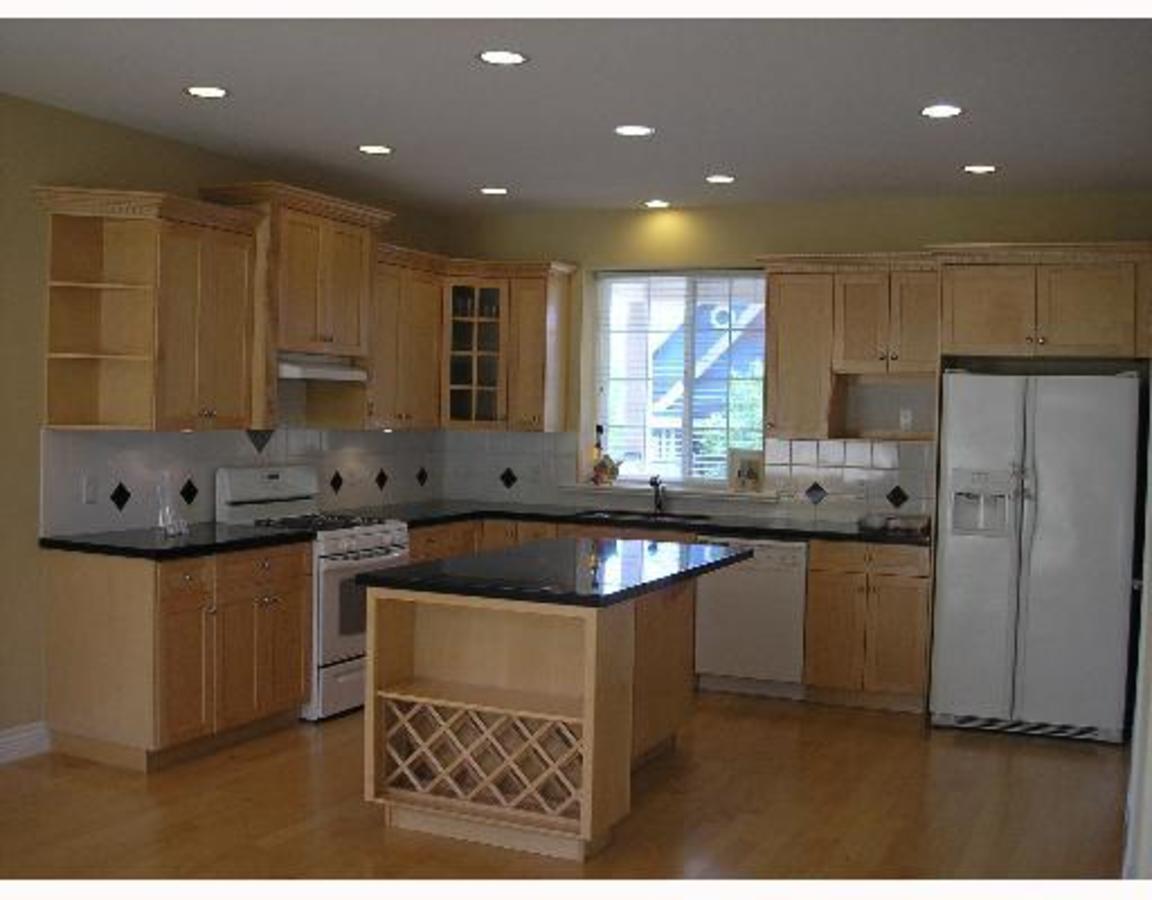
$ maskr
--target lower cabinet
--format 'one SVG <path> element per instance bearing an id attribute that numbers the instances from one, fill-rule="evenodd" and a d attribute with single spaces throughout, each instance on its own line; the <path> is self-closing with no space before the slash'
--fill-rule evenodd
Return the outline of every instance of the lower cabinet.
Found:
<path id="1" fill-rule="evenodd" d="M 815 541 L 811 543 L 805 623 L 805 684 L 813 688 L 890 695 L 901 695 L 922 704 L 926 687 L 930 585 L 930 559 L 929 548 Z"/>
<path id="2" fill-rule="evenodd" d="M 478 540 L 478 525 L 474 520 L 437 525 L 422 526 L 410 529 L 409 540 L 409 551 L 412 562 L 421 562 L 471 554 L 476 552 Z"/>
<path id="3" fill-rule="evenodd" d="M 477 545 L 478 552 L 504 549 L 517 546 L 519 542 L 517 525 L 515 521 L 495 519 L 481 520 Z"/>

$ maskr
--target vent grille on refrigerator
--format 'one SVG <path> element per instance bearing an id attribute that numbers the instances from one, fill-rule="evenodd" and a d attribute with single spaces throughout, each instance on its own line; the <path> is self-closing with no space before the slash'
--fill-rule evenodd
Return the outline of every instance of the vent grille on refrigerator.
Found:
<path id="1" fill-rule="evenodd" d="M 975 716 L 951 716 L 942 720 L 938 718 L 938 724 L 961 728 L 1022 734 L 1033 736 L 1056 737 L 1083 740 L 1107 740 L 1098 727 L 1061 725 Z"/>

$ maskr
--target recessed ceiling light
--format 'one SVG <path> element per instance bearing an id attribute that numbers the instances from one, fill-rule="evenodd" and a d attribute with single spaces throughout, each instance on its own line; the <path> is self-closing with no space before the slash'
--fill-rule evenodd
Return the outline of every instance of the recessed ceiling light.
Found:
<path id="1" fill-rule="evenodd" d="M 717 173 L 706 176 L 706 181 L 711 184 L 724 185 L 733 183 L 735 181 L 735 177 L 731 175 Z"/>
<path id="2" fill-rule="evenodd" d="M 963 166 L 963 171 L 970 174 L 980 175 L 991 174 L 997 171 L 996 165 L 984 164 L 972 164 Z"/>
<path id="3" fill-rule="evenodd" d="M 508 194 L 508 189 L 504 187 L 483 187 L 479 190 L 482 194 L 490 196 L 503 196 Z"/>
<path id="4" fill-rule="evenodd" d="M 367 155 L 389 155 L 393 152 L 392 148 L 386 145 L 365 144 L 358 147 L 359 151 Z"/>
<path id="5" fill-rule="evenodd" d="M 661 199 L 652 199 L 645 201 L 644 206 L 650 209 L 662 209 L 667 208 L 671 205 L 668 201 Z"/>
<path id="6" fill-rule="evenodd" d="M 494 49 L 481 52 L 478 57 L 483 62 L 491 65 L 502 66 L 511 66 L 520 65 L 528 61 L 528 56 L 517 51 Z"/>
<path id="7" fill-rule="evenodd" d="M 644 137 L 651 136 L 655 131 L 654 127 L 643 125 L 619 125 L 614 130 L 617 135 L 627 137 Z"/>
<path id="8" fill-rule="evenodd" d="M 221 99 L 227 96 L 228 92 L 225 88 L 217 86 L 192 86 L 185 89 L 190 96 L 200 99 Z"/>
<path id="9" fill-rule="evenodd" d="M 962 108 L 956 105 L 947 103 L 939 103 L 924 107 L 921 111 L 922 116 L 934 119 L 944 119 L 958 116 L 963 112 Z"/>

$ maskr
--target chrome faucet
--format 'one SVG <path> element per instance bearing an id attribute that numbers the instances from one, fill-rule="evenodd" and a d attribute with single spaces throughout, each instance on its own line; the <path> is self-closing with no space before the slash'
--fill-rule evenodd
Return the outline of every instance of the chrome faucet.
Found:
<path id="1" fill-rule="evenodd" d="M 660 475 L 654 475 L 649 480 L 649 484 L 653 489 L 653 493 L 654 515 L 661 515 L 665 512 L 665 489 Z"/>

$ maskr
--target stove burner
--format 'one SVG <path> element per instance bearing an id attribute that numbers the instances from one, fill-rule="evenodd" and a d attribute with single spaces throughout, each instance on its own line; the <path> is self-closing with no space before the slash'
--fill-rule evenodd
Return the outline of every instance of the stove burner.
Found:
<path id="1" fill-rule="evenodd" d="M 294 528 L 303 528 L 324 531 L 385 524 L 389 520 L 383 515 L 357 515 L 345 513 L 316 513 L 276 518 L 262 518 L 255 521 L 255 525 Z"/>

